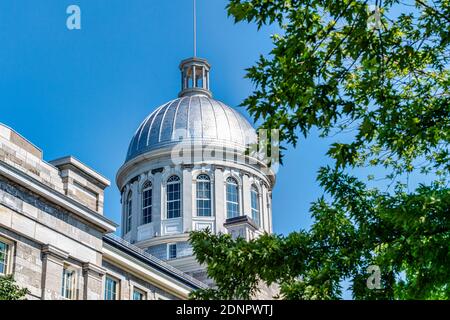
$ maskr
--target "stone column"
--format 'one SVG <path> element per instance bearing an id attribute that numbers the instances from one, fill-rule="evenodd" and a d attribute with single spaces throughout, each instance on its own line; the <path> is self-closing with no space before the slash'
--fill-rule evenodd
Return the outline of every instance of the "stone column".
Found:
<path id="1" fill-rule="evenodd" d="M 102 279 L 106 271 L 102 268 L 91 263 L 83 263 L 83 276 L 84 280 L 83 297 L 84 300 L 103 300 L 103 284 Z"/>
<path id="2" fill-rule="evenodd" d="M 195 65 L 192 67 L 193 73 L 192 71 L 193 79 L 193 84 L 192 88 L 196 88 L 197 86 L 196 70 L 196 66 Z"/>
<path id="3" fill-rule="evenodd" d="M 42 300 L 56 300 L 61 299 L 62 285 L 62 278 L 64 266 L 64 261 L 69 257 L 68 253 L 53 246 L 47 243 L 42 249 L 43 270 L 42 275 Z"/>

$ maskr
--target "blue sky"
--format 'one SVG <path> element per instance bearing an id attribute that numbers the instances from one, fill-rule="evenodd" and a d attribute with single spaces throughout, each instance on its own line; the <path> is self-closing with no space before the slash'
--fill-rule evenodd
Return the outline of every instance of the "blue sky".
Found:
<path id="1" fill-rule="evenodd" d="M 155 1 L 151 0 L 44 0 L 37 1 L 7 0 L 0 2 L 0 121 L 13 128 L 44 150 L 45 159 L 50 160 L 67 155 L 73 155 L 111 180 L 113 185 L 106 192 L 105 215 L 116 222 L 120 221 L 119 193 L 114 183 L 116 171 L 123 163 L 131 137 L 142 120 L 158 106 L 176 97 L 180 88 L 179 61 L 192 55 L 192 0 Z M 253 64 L 261 53 L 266 54 L 271 50 L 270 36 L 276 29 L 267 28 L 257 31 L 256 26 L 243 23 L 235 25 L 225 12 L 226 0 L 198 0 L 198 55 L 208 59 L 212 65 L 211 86 L 215 97 L 233 107 L 238 106 L 252 91 L 252 84 L 244 77 L 245 69 Z M 284 166 L 279 170 L 273 201 L 274 232 L 284 234 L 310 226 L 309 204 L 323 193 L 314 180 L 319 166 L 325 164 L 327 143 L 314 137 L 300 143 L 297 149 L 290 148 L 286 153 Z M 82 29 L 70 31 L 66 28 L 66 8 L 72 4 L 79 5 L 82 13 Z M 245 115 L 245 109 L 239 108 Z"/>

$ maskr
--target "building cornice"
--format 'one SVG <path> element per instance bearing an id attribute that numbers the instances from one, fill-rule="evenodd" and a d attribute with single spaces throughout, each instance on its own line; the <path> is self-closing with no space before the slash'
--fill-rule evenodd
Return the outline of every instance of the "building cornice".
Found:
<path id="1" fill-rule="evenodd" d="M 64 260 L 68 259 L 69 255 L 70 254 L 52 245 L 48 244 L 46 245 L 44 245 L 42 249 L 42 252 L 44 255 L 51 256 L 55 258 L 60 260 Z"/>
<path id="2" fill-rule="evenodd" d="M 179 234 L 173 234 L 161 236 L 156 237 L 135 243 L 135 247 L 136 246 L 140 248 L 146 248 L 152 246 L 174 242 L 188 241 L 189 239 L 189 234 L 187 233 L 181 233 Z"/>
<path id="3" fill-rule="evenodd" d="M 87 221 L 99 229 L 106 233 L 115 232 L 118 225 L 105 217 L 87 208 L 70 198 L 53 189 L 30 176 L 4 162 L 0 161 L 0 174 L 22 186 L 27 189 L 60 206 L 86 221 Z"/>
<path id="4" fill-rule="evenodd" d="M 106 273 L 106 269 L 98 266 L 89 262 L 82 264 L 82 269 L 85 274 L 92 274 L 96 275 L 100 277 L 104 276 Z"/>
<path id="5" fill-rule="evenodd" d="M 200 270 L 202 267 L 198 262 L 195 257 L 195 256 L 191 255 L 171 260 L 168 260 L 167 263 L 178 269 L 182 270 L 185 272 L 191 272 Z"/>
<path id="6" fill-rule="evenodd" d="M 239 162 L 229 162 L 219 159 L 212 158 L 207 160 L 203 160 L 198 163 L 202 163 L 206 162 L 220 168 L 235 167 L 239 167 L 250 172 L 255 175 L 259 175 L 265 178 L 265 182 L 273 188 L 276 182 L 276 174 L 270 169 L 261 161 L 248 155 L 242 154 L 238 156 Z M 170 159 L 175 145 L 172 142 L 169 146 L 154 150 L 151 150 L 136 157 L 124 163 L 119 169 L 116 175 L 116 184 L 120 190 L 126 182 L 128 176 L 136 168 L 141 166 L 141 164 L 163 159 Z M 236 149 L 231 146 L 213 144 L 206 146 L 200 143 L 192 145 L 186 145 L 191 147 L 191 149 L 194 154 L 201 151 L 207 154 L 213 150 L 223 152 L 231 156 L 226 159 L 232 159 L 236 153 Z M 262 168 L 271 172 L 271 174 L 267 174 L 261 171 Z M 181 165 L 193 165 L 196 163 L 187 162 Z M 246 162 L 248 159 L 252 164 Z M 242 150 L 243 154 L 246 150 Z M 260 166 L 258 168 L 254 166 Z"/>
<path id="7" fill-rule="evenodd" d="M 235 218 L 229 218 L 225 221 L 224 226 L 225 227 L 236 226 L 243 225 L 247 225 L 249 226 L 255 231 L 259 229 L 254 220 L 248 216 L 246 215 L 242 215 L 244 216 L 233 217 Z"/>
<path id="8" fill-rule="evenodd" d="M 50 161 L 49 163 L 56 167 L 71 165 L 79 170 L 89 177 L 93 178 L 101 184 L 103 188 L 110 186 L 110 181 L 106 178 L 74 157 L 72 156 L 67 156 L 65 157 Z"/>

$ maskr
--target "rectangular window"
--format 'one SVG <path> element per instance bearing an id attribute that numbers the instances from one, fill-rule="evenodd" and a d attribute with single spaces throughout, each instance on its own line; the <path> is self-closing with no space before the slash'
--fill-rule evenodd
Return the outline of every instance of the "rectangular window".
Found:
<path id="1" fill-rule="evenodd" d="M 177 218 L 181 217 L 181 186 L 180 182 L 173 182 L 167 184 L 167 218 L 170 219 Z"/>
<path id="2" fill-rule="evenodd" d="M 109 276 L 106 276 L 105 283 L 105 300 L 118 300 L 118 281 L 114 279 Z"/>
<path id="3" fill-rule="evenodd" d="M 251 194 L 251 206 L 252 218 L 257 225 L 259 228 L 260 226 L 260 220 L 259 201 L 259 195 L 257 190 L 256 189 L 252 189 Z"/>
<path id="4" fill-rule="evenodd" d="M 197 184 L 197 216 L 211 216 L 211 185 L 209 181 L 198 181 Z"/>
<path id="5" fill-rule="evenodd" d="M 67 269 L 69 268 L 64 268 L 63 272 L 62 281 L 62 292 L 61 294 L 65 299 L 74 300 L 76 295 L 74 294 L 76 293 L 75 286 L 76 274 L 75 270 Z"/>
<path id="6" fill-rule="evenodd" d="M 171 259 L 176 259 L 177 257 L 177 245 L 175 244 L 169 244 L 168 247 L 168 257 L 169 261 Z"/>
<path id="7" fill-rule="evenodd" d="M 4 275 L 7 274 L 9 270 L 8 271 L 9 258 L 10 246 L 9 244 L 3 241 L 0 241 L 0 275 Z"/>
<path id="8" fill-rule="evenodd" d="M 125 234 L 131 231 L 132 221 L 132 193 L 130 192 L 127 197 L 127 199 L 125 205 L 124 215 L 125 217 L 124 222 L 124 226 Z"/>
<path id="9" fill-rule="evenodd" d="M 237 217 L 240 215 L 239 193 L 239 189 L 238 184 L 234 179 L 230 178 L 227 179 L 226 192 L 226 199 L 227 219 Z"/>
<path id="10" fill-rule="evenodd" d="M 239 204 L 230 202 L 227 202 L 227 217 L 230 218 L 238 217 L 239 215 Z"/>
<path id="11" fill-rule="evenodd" d="M 133 293 L 133 300 L 146 300 L 146 296 L 145 292 L 142 291 L 136 288 L 134 288 Z"/>
<path id="12" fill-rule="evenodd" d="M 152 222 L 152 189 L 150 188 L 143 191 L 143 224 L 147 224 Z"/>

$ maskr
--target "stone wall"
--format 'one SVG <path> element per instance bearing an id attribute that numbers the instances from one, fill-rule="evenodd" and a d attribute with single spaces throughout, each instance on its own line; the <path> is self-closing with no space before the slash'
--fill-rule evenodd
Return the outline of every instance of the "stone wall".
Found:
<path id="1" fill-rule="evenodd" d="M 28 289 L 30 293 L 27 295 L 27 299 L 33 300 L 41 298 L 42 261 L 41 258 L 41 245 L 10 230 L 4 228 L 0 226 L 0 235 L 5 238 L 13 242 L 12 272 L 17 283 L 20 287 Z M 0 217 L 4 212 L 0 205 Z"/>
<path id="2" fill-rule="evenodd" d="M 63 184 L 57 168 L 43 161 L 41 151 L 12 130 L 0 124 L 0 160 L 8 164 L 25 173 L 31 177 L 59 192 L 63 193 Z"/>
<path id="3" fill-rule="evenodd" d="M 92 210 L 103 214 L 103 202 L 100 203 L 100 194 L 103 199 L 103 190 L 102 190 L 86 179 L 77 174 L 72 171 L 62 171 L 62 175 L 66 193 L 66 195 L 75 200 L 83 204 Z"/>
<path id="4" fill-rule="evenodd" d="M 42 243 L 52 243 L 63 248 L 70 253 L 84 261 L 101 264 L 102 239 L 103 233 L 92 226 L 80 220 L 74 215 L 67 211 L 32 193 L 26 189 L 0 176 L 0 204 L 3 208 L 3 213 L 0 219 L 0 223 L 6 226 Z M 9 213 L 5 213 L 7 209 L 11 209 Z"/>
<path id="5" fill-rule="evenodd" d="M 110 181 L 105 178 L 73 157 L 71 156 L 66 157 L 51 161 L 50 163 L 59 169 L 64 187 L 65 194 L 69 197 L 84 205 L 90 209 L 98 213 L 103 215 L 104 203 L 104 189 L 110 185 Z"/>
<path id="6" fill-rule="evenodd" d="M 71 213 L 34 194 L 28 190 L 9 180 L 0 175 L 0 236 L 12 242 L 12 272 L 19 286 L 26 288 L 30 291 L 27 299 L 61 299 L 62 274 L 64 267 L 69 266 L 77 271 L 76 292 L 76 299 L 100 299 L 102 291 L 101 282 L 102 270 L 95 266 L 101 266 L 102 256 L 103 234 L 97 229 L 85 222 L 78 219 Z"/>

